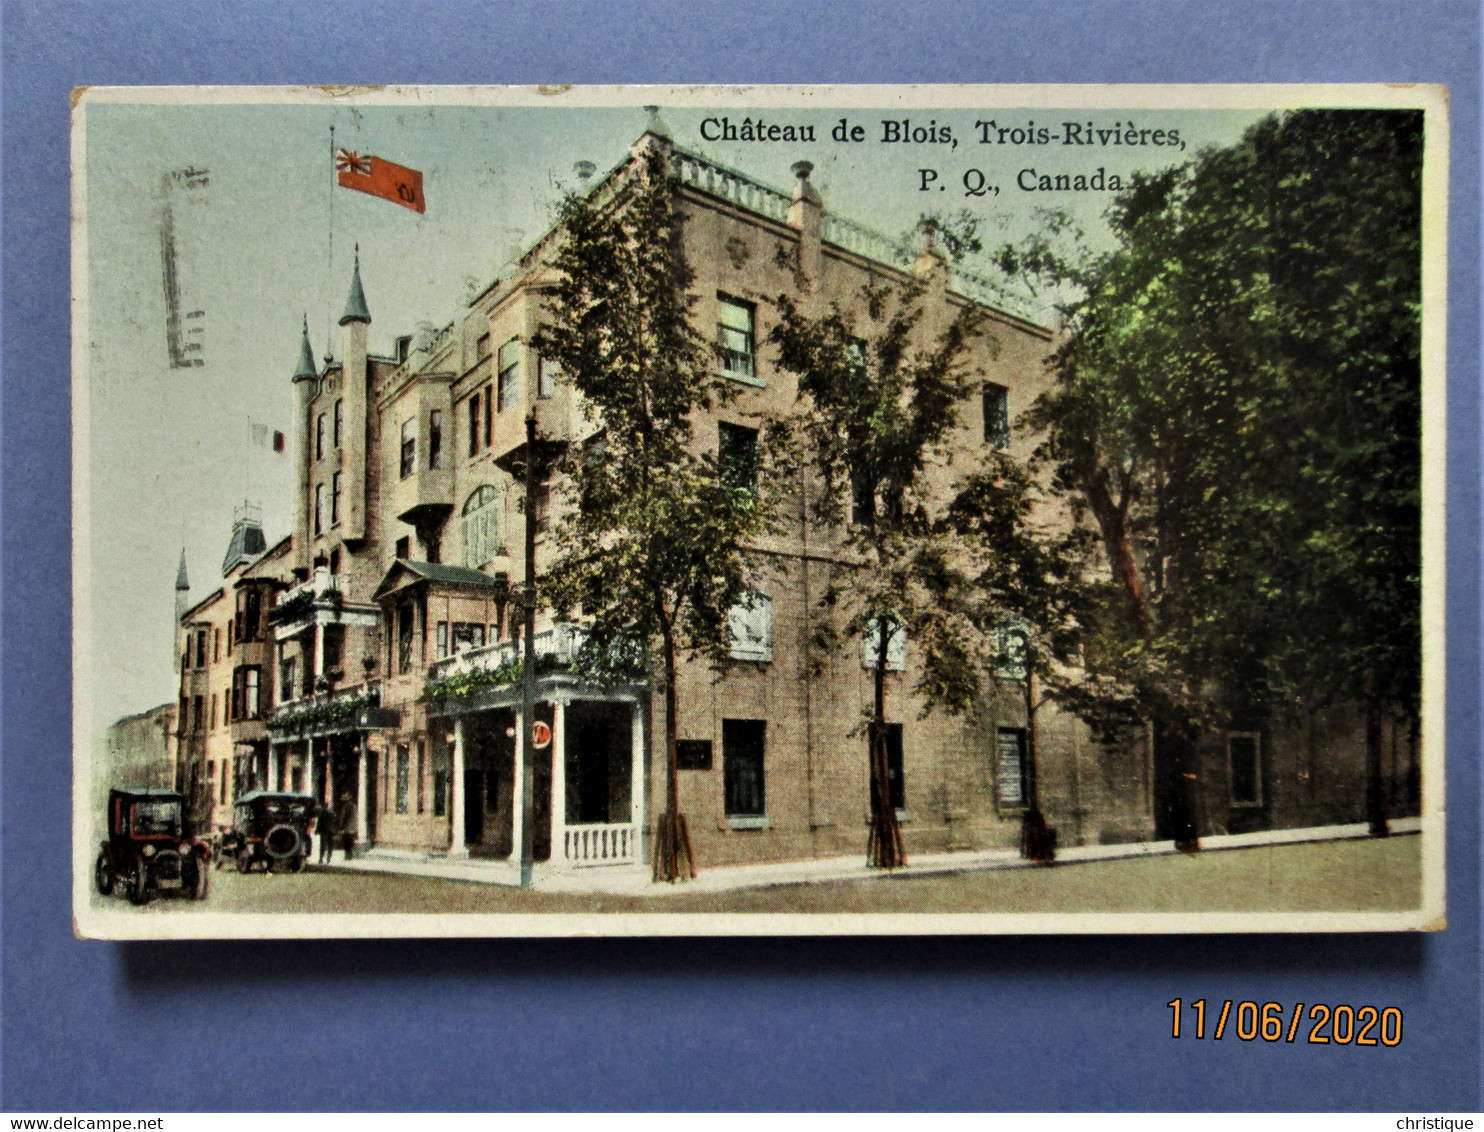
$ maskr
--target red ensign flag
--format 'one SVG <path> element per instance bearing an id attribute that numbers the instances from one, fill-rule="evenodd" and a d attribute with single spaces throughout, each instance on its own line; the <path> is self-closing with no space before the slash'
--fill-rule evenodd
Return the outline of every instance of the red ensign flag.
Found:
<path id="1" fill-rule="evenodd" d="M 422 173 L 370 155 L 360 155 L 352 151 L 341 149 L 335 154 L 339 185 L 386 199 L 420 213 L 425 213 L 425 199 L 423 194 Z"/>

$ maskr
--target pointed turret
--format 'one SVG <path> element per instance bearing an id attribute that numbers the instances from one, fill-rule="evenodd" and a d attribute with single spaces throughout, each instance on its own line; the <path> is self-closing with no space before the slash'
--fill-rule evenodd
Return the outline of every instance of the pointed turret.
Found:
<path id="1" fill-rule="evenodd" d="M 371 377 L 368 349 L 368 337 L 371 318 L 365 298 L 359 271 L 359 249 L 357 245 L 350 291 L 345 312 L 340 321 L 343 336 L 341 362 L 342 379 L 339 394 L 343 399 L 343 449 L 341 453 L 341 466 L 344 470 L 345 490 L 338 534 L 343 543 L 357 543 L 366 537 L 366 506 L 367 418 L 368 388 Z"/>
<path id="2" fill-rule="evenodd" d="M 358 245 L 357 244 L 350 290 L 345 310 L 339 322 L 342 327 L 354 321 L 368 324 L 372 321 L 365 298 L 359 271 Z"/>
<path id="3" fill-rule="evenodd" d="M 295 383 L 302 381 L 315 381 L 318 376 L 313 352 L 308 335 L 306 314 L 304 319 L 299 360 L 292 379 Z"/>
<path id="4" fill-rule="evenodd" d="M 189 607 L 189 592 L 190 586 L 188 581 L 185 548 L 182 546 L 175 585 L 175 611 L 177 623 Z"/>

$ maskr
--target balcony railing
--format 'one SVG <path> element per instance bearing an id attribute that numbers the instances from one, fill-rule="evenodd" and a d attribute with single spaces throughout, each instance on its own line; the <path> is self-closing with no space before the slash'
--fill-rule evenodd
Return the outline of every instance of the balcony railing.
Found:
<path id="1" fill-rule="evenodd" d="M 639 830 L 634 824 L 595 824 L 589 825 L 566 826 L 563 831 L 563 860 L 569 867 L 583 867 L 631 864 L 637 861 L 639 849 Z"/>
<path id="2" fill-rule="evenodd" d="M 343 594 L 346 582 L 346 574 L 332 574 L 326 569 L 319 567 L 309 579 L 286 591 L 281 595 L 278 604 L 284 605 L 306 593 L 315 599 L 332 592 Z"/>
<path id="3" fill-rule="evenodd" d="M 471 648 L 434 662 L 429 668 L 429 680 L 439 680 L 461 673 L 492 672 L 519 662 L 524 657 L 524 641 L 507 640 L 477 648 Z M 575 661 L 586 634 L 579 626 L 562 623 L 536 633 L 534 637 L 535 651 L 538 659 L 550 657 L 563 664 L 571 664 Z"/>
<path id="4" fill-rule="evenodd" d="M 396 725 L 398 715 L 393 709 L 381 710 L 381 683 L 377 680 L 304 697 L 275 705 L 268 722 L 271 731 L 282 736 L 307 736 Z"/>

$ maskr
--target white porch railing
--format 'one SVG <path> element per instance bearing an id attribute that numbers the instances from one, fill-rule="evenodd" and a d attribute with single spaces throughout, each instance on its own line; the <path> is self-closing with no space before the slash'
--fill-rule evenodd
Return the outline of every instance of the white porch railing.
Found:
<path id="1" fill-rule="evenodd" d="M 436 661 L 429 667 L 429 680 L 437 680 L 456 674 L 480 671 L 492 671 L 521 660 L 524 655 L 524 641 L 507 640 L 477 648 L 471 648 Z M 586 633 L 578 626 L 566 623 L 561 623 L 539 632 L 534 635 L 535 652 L 538 657 L 552 656 L 562 663 L 570 664 L 575 660 Z"/>
<path id="2" fill-rule="evenodd" d="M 566 826 L 564 830 L 563 860 L 570 867 L 583 867 L 630 864 L 638 861 L 639 843 L 639 831 L 635 824 L 596 824 L 592 825 Z"/>

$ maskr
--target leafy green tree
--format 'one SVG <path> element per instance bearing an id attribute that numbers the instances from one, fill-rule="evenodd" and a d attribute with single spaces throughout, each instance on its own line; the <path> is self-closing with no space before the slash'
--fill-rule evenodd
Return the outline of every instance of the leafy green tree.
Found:
<path id="1" fill-rule="evenodd" d="M 871 866 L 893 868 L 906 863 L 902 838 L 890 792 L 885 713 L 885 681 L 896 636 L 904 633 L 921 665 L 917 689 L 929 702 L 957 712 L 973 708 L 981 692 L 986 649 L 976 625 L 984 620 L 969 586 L 971 568 L 949 519 L 949 451 L 962 402 L 975 383 L 974 347 L 984 338 L 982 310 L 965 305 L 938 327 L 931 322 L 949 305 L 930 302 L 934 274 L 947 269 L 939 254 L 932 250 L 919 263 L 919 279 L 899 285 L 869 285 L 861 292 L 860 317 L 836 307 L 814 316 L 788 294 L 776 299 L 779 320 L 768 339 L 778 350 L 778 367 L 797 376 L 798 401 L 794 415 L 773 424 L 771 445 L 780 480 L 812 484 L 807 506 L 814 520 L 836 529 L 838 551 L 850 566 L 822 599 L 836 611 L 837 627 L 820 635 L 828 648 L 859 638 L 873 659 L 873 706 L 868 728 L 871 816 L 867 855 Z"/>
<path id="2" fill-rule="evenodd" d="M 697 451 L 692 418 L 732 396 L 732 385 L 719 375 L 714 347 L 691 325 L 691 274 L 681 253 L 681 227 L 662 151 L 649 150 L 611 196 L 592 199 L 572 194 L 562 204 L 563 243 L 554 264 L 560 276 L 549 306 L 549 320 L 532 341 L 537 352 L 557 362 L 599 431 L 586 443 L 569 450 L 560 466 L 570 504 L 556 532 L 559 554 L 545 581 L 545 598 L 562 617 L 580 609 L 589 629 L 585 658 L 592 669 L 612 668 L 614 658 L 657 657 L 664 695 L 666 801 L 657 826 L 653 875 L 671 881 L 696 875 L 686 819 L 680 811 L 676 754 L 678 655 L 726 656 L 729 612 L 748 592 L 743 546 L 766 526 L 767 509 L 755 488 L 731 483 L 713 454 Z"/>
<path id="3" fill-rule="evenodd" d="M 1386 830 L 1380 775 L 1381 720 L 1387 710 L 1415 719 L 1420 658 L 1420 226 L 1421 114 L 1413 111 L 1302 111 L 1264 119 L 1233 147 L 1204 154 L 1192 163 L 1135 181 L 1109 213 L 1117 248 L 1101 256 L 1059 254 L 1051 235 L 1001 253 L 1002 266 L 1071 289 L 1069 332 L 1055 359 L 1055 384 L 1029 414 L 1055 487 L 1098 532 L 1103 576 L 1088 587 L 1082 676 L 1062 689 L 1064 700 L 1107 729 L 1142 718 L 1154 729 L 1159 828 L 1190 848 L 1198 838 L 1197 745 L 1202 729 L 1242 714 L 1257 718 L 1339 700 L 1366 705 L 1370 819 L 1375 833 Z"/>

